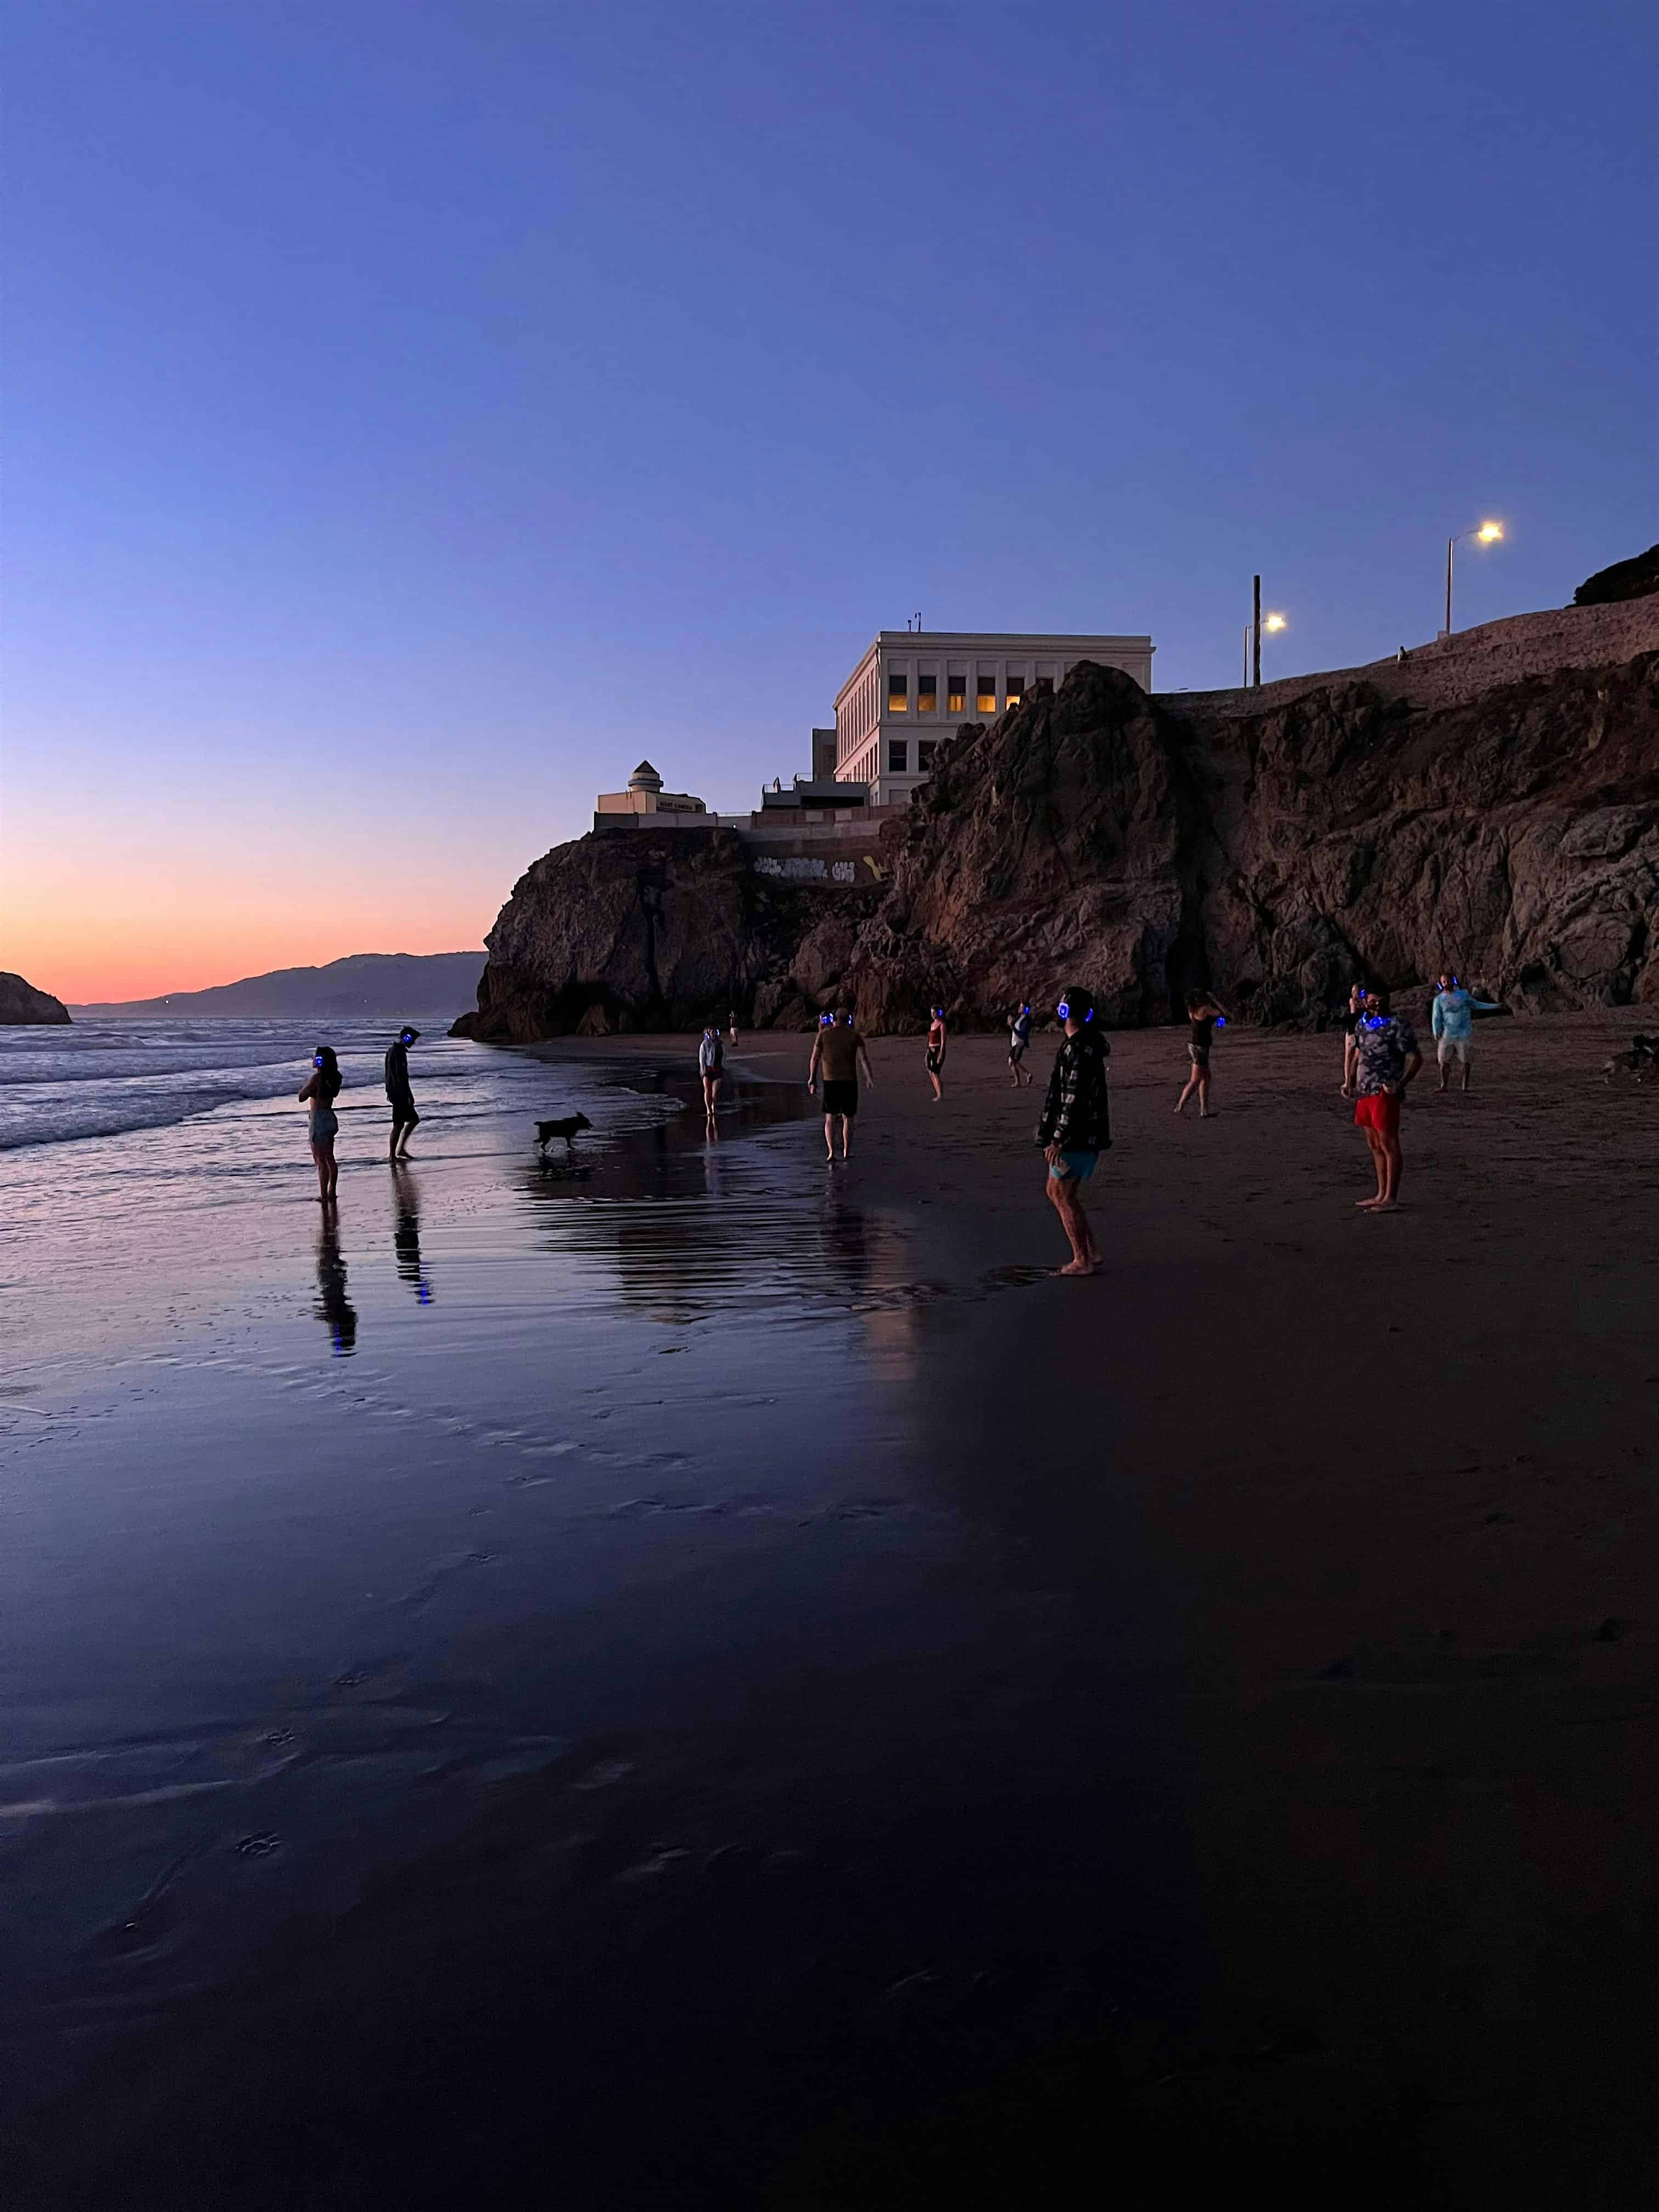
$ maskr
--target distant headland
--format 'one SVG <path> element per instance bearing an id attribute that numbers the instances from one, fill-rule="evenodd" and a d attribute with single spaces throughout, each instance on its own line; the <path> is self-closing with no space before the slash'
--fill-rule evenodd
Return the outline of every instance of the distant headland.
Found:
<path id="1" fill-rule="evenodd" d="M 72 1012 L 80 1018 L 125 1019 L 185 1015 L 200 1018 L 298 1018 L 340 1019 L 448 1013 L 472 1003 L 485 957 L 483 950 L 435 954 L 365 953 L 346 956 L 324 965 L 287 969 L 199 990 L 173 993 L 143 1000 L 76 1005 Z M 58 1018 L 45 1016 L 4 1018 Z"/>
<path id="2" fill-rule="evenodd" d="M 21 976 L 10 971 L 0 971 L 0 1025 L 63 1025 L 70 1023 L 70 1013 L 59 1000 L 30 984 Z"/>

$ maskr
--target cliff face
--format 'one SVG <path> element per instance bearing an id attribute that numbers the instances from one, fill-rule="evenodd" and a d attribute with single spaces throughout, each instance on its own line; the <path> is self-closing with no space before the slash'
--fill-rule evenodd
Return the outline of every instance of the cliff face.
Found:
<path id="1" fill-rule="evenodd" d="M 735 1007 L 746 1023 L 797 1028 L 811 1024 L 817 996 L 832 988 L 878 893 L 796 890 L 757 876 L 733 832 L 633 832 L 587 836 L 544 855 L 520 879 L 487 939 L 488 960 L 478 985 L 478 1011 L 459 1020 L 451 1033 L 512 1043 L 557 1035 L 699 1028 Z"/>
<path id="2" fill-rule="evenodd" d="M 15 973 L 0 970 L 0 1025 L 60 1025 L 70 1023 L 70 1016 L 63 1003 L 52 995 L 37 988 Z"/>
<path id="3" fill-rule="evenodd" d="M 914 1030 L 941 1001 L 962 1026 L 1000 1026 L 1020 999 L 1039 1006 L 1070 981 L 1088 984 L 1115 1024 L 1164 1020 L 1188 988 L 1206 983 L 1255 1020 L 1310 1020 L 1339 1002 L 1356 973 L 1401 988 L 1453 965 L 1526 1009 L 1659 1000 L 1659 599 L 1650 618 L 1619 606 L 1521 619 L 1376 668 L 1244 693 L 1148 696 L 1121 673 L 1082 664 L 1058 694 L 1041 686 L 993 726 L 966 726 L 938 754 L 933 779 L 884 836 L 886 890 L 836 894 L 766 885 L 735 836 L 589 838 L 547 855 L 520 883 L 492 933 L 474 1035 L 523 1037 L 611 1025 L 692 1027 L 733 1004 L 746 1024 L 802 1025 L 822 1002 L 849 999 L 869 1030 Z M 1538 669 L 1539 661 L 1614 640 L 1634 657 Z M 1493 670 L 1539 670 L 1496 683 Z"/>

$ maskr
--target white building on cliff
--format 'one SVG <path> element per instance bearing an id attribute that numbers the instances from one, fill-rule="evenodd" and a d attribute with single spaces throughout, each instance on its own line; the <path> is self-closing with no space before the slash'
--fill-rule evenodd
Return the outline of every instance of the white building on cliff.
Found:
<path id="1" fill-rule="evenodd" d="M 1150 691 L 1154 646 L 1149 635 L 880 632 L 836 696 L 835 777 L 868 786 L 873 805 L 902 804 L 929 775 L 935 745 L 965 721 L 988 721 L 1045 678 L 1058 687 L 1074 664 L 1087 659 L 1121 670 Z M 820 732 L 814 731 L 815 774 L 823 774 L 817 759 Z"/>

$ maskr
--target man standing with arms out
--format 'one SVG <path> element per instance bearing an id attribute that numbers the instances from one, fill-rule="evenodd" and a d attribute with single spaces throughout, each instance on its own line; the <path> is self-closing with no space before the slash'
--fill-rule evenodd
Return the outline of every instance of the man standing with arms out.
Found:
<path id="1" fill-rule="evenodd" d="M 705 1103 L 707 1127 L 711 1130 L 714 1128 L 718 1095 L 723 1075 L 724 1050 L 718 1029 L 711 1024 L 704 1029 L 699 1048 L 699 1066 Z"/>
<path id="2" fill-rule="evenodd" d="M 385 1055 L 385 1088 L 391 1107 L 392 1123 L 390 1156 L 393 1161 L 408 1158 L 408 1139 L 419 1120 L 410 1087 L 408 1064 L 408 1048 L 419 1039 L 420 1031 L 405 1025 Z"/>
<path id="3" fill-rule="evenodd" d="M 1404 1091 L 1423 1066 L 1414 1031 L 1405 1019 L 1389 1015 L 1376 990 L 1366 991 L 1363 1014 L 1352 1036 L 1346 1056 L 1343 1096 L 1357 1096 L 1354 1122 L 1364 1131 L 1376 1177 L 1377 1189 L 1372 1199 L 1355 1202 L 1360 1209 L 1375 1212 L 1395 1210 L 1403 1167 L 1399 1131 L 1401 1105 Z"/>
<path id="4" fill-rule="evenodd" d="M 1110 1046 L 1095 1030 L 1092 995 L 1079 987 L 1066 990 L 1056 1010 L 1066 1030 L 1048 1085 L 1036 1134 L 1048 1165 L 1047 1194 L 1059 1215 L 1072 1250 L 1072 1261 L 1055 1272 L 1066 1277 L 1097 1273 L 1103 1264 L 1084 1206 L 1083 1188 L 1094 1171 L 1099 1153 L 1111 1146 L 1106 1062 Z"/>
<path id="5" fill-rule="evenodd" d="M 1437 1043 L 1439 1093 L 1448 1091 L 1452 1064 L 1455 1060 L 1462 1067 L 1462 1090 L 1467 1092 L 1472 1079 L 1472 1031 L 1474 1011 L 1496 1012 L 1496 1005 L 1481 1000 L 1461 986 L 1455 975 L 1443 973 L 1438 978 L 1438 988 L 1431 1007 L 1431 1030 Z"/>
<path id="6" fill-rule="evenodd" d="M 1029 1045 L 1031 1028 L 1031 1011 L 1029 1006 L 1023 1003 L 1009 1020 L 1010 1036 L 1009 1061 L 1014 1088 L 1021 1087 L 1022 1079 L 1028 1086 L 1034 1083 L 1034 1078 L 1023 1066 L 1024 1054 Z"/>
<path id="7" fill-rule="evenodd" d="M 865 1079 L 873 1088 L 873 1077 L 864 1039 L 854 1026 L 851 1011 L 843 1007 L 838 1022 L 833 1016 L 826 1018 L 815 1041 L 809 1066 L 808 1087 L 812 1089 L 822 1073 L 825 1139 L 828 1160 L 834 1162 L 836 1127 L 840 1122 L 842 1161 L 850 1158 L 851 1129 L 859 1105 L 859 1067 L 861 1061 Z"/>

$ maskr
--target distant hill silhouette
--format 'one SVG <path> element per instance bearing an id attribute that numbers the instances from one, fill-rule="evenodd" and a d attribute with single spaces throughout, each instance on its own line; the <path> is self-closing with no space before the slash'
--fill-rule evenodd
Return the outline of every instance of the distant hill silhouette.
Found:
<path id="1" fill-rule="evenodd" d="M 177 1015 L 228 1018 L 351 1018 L 450 1014 L 472 1004 L 486 954 L 482 951 L 423 955 L 370 953 L 347 956 L 322 966 L 283 969 L 202 990 L 174 993 L 144 1000 L 79 1005 L 72 1010 L 78 1018 L 117 1018 Z"/>

